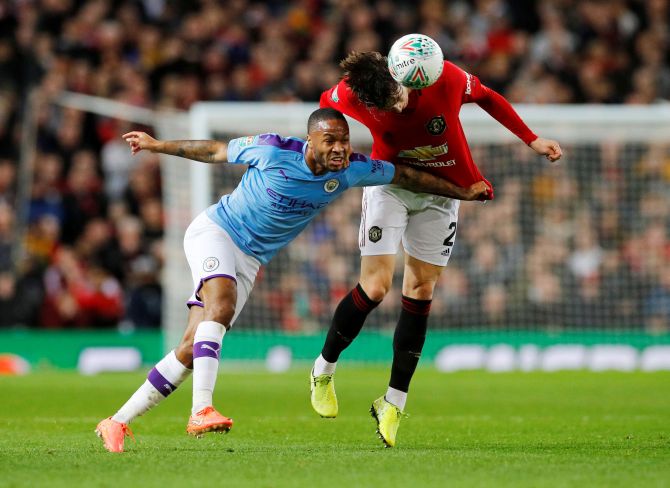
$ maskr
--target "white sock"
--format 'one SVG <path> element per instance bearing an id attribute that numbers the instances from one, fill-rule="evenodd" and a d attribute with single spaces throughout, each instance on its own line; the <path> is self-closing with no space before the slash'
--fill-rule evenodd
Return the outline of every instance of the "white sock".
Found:
<path id="1" fill-rule="evenodd" d="M 157 363 L 155 367 L 149 372 L 147 379 L 112 418 L 116 422 L 128 423 L 157 405 L 177 388 L 188 376 L 192 371 L 185 367 L 177 358 L 173 350 Z"/>
<path id="2" fill-rule="evenodd" d="M 398 407 L 402 411 L 404 411 L 405 406 L 407 398 L 407 392 L 401 391 L 388 386 L 387 392 L 385 396 L 386 401 Z"/>
<path id="3" fill-rule="evenodd" d="M 329 362 L 324 359 L 322 355 L 319 355 L 315 361 L 313 371 L 314 376 L 317 376 L 325 374 L 334 374 L 336 369 L 337 363 L 335 362 Z"/>
<path id="4" fill-rule="evenodd" d="M 225 326 L 220 323 L 213 321 L 203 321 L 197 327 L 194 338 L 193 371 L 193 397 L 192 414 L 195 414 L 204 408 L 213 404 L 213 392 L 217 377 L 219 361 L 219 356 L 222 340 L 226 330 Z"/>

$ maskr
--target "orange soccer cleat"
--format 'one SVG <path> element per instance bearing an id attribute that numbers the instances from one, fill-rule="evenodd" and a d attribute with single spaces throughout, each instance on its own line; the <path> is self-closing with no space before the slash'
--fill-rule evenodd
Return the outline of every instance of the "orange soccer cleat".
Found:
<path id="1" fill-rule="evenodd" d="M 186 429 L 188 434 L 199 437 L 208 432 L 220 432 L 225 433 L 232 429 L 233 421 L 217 412 L 212 406 L 208 406 L 199 411 L 195 415 L 191 415 Z"/>
<path id="2" fill-rule="evenodd" d="M 109 452 L 124 452 L 124 438 L 128 435 L 135 439 L 132 432 L 127 424 L 115 421 L 110 417 L 103 420 L 96 426 L 95 433 L 103 440 L 104 446 Z"/>

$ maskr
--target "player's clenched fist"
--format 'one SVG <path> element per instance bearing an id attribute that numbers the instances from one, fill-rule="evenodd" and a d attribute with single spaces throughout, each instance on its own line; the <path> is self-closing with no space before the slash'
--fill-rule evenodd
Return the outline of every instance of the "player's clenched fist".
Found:
<path id="1" fill-rule="evenodd" d="M 541 155 L 545 155 L 549 161 L 554 162 L 561 158 L 562 154 L 562 151 L 558 142 L 553 140 L 541 138 L 537 138 L 532 142 L 530 143 L 530 147 L 534 150 Z"/>
<path id="2" fill-rule="evenodd" d="M 468 201 L 477 200 L 483 201 L 492 199 L 492 190 L 489 186 L 485 181 L 480 181 L 473 184 L 466 189 L 466 193 L 463 199 Z"/>
<path id="3" fill-rule="evenodd" d="M 131 152 L 133 155 L 137 153 L 142 150 L 156 151 L 158 141 L 144 132 L 137 131 L 133 131 L 123 135 L 122 138 L 128 142 L 131 148 Z"/>

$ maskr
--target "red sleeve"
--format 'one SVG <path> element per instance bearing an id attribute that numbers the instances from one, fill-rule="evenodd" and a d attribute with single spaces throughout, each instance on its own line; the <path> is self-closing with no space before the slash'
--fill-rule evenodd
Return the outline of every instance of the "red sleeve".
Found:
<path id="1" fill-rule="evenodd" d="M 319 104 L 320 108 L 334 108 L 332 105 L 331 98 L 333 90 L 336 89 L 338 85 L 335 86 L 323 92 L 321 95 Z"/>
<path id="2" fill-rule="evenodd" d="M 529 145 L 533 141 L 538 138 L 524 122 L 508 101 L 501 95 L 495 91 L 483 85 L 477 77 L 468 73 L 464 72 L 466 77 L 466 87 L 464 91 L 463 103 L 475 102 L 495 119 L 522 140 L 525 144 Z"/>
<path id="3" fill-rule="evenodd" d="M 332 108 L 354 118 L 358 119 L 356 107 L 360 103 L 347 85 L 345 81 L 341 80 L 337 85 L 323 92 L 320 98 L 320 108 Z"/>

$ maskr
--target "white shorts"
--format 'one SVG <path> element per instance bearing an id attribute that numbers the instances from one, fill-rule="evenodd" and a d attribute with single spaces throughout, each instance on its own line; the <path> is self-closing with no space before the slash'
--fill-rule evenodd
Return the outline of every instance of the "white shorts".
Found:
<path id="1" fill-rule="evenodd" d="M 459 200 L 423 193 L 416 193 L 391 185 L 365 187 L 363 193 L 359 245 L 362 256 L 396 254 L 401 240 L 406 253 L 419 260 L 438 266 L 446 266 L 453 250 L 458 220 Z"/>
<path id="2" fill-rule="evenodd" d="M 232 325 L 244 306 L 253 287 L 257 273 L 261 264 L 257 259 L 242 252 L 233 241 L 226 231 L 210 219 L 204 211 L 194 219 L 185 232 L 184 241 L 184 248 L 193 279 L 194 291 L 188 302 L 188 306 L 204 306 L 199 294 L 202 284 L 209 279 L 217 277 L 226 277 L 236 282 L 237 288 L 237 299 L 234 317 L 231 321 Z"/>

